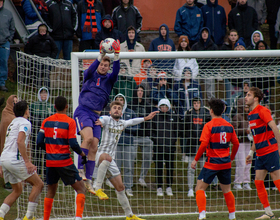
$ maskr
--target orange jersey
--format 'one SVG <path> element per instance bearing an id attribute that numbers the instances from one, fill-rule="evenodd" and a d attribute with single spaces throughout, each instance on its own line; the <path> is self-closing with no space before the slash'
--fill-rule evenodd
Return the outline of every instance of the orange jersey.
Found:
<path id="1" fill-rule="evenodd" d="M 76 125 L 75 120 L 71 118 L 64 114 L 59 114 L 57 113 L 45 119 L 42 124 L 40 131 L 44 131 L 46 150 L 46 167 L 61 167 L 68 166 L 73 164 L 72 158 L 70 157 L 71 151 L 70 153 L 70 148 L 71 142 L 73 143 L 77 142 L 76 139 Z"/>
<path id="2" fill-rule="evenodd" d="M 253 135 L 254 141 L 256 148 L 256 155 L 258 156 L 262 156 L 278 150 L 278 146 L 274 134 L 272 130 L 269 126 L 268 123 L 273 120 L 271 114 L 270 110 L 263 106 L 259 105 L 255 107 L 255 109 L 248 114 L 249 125 Z"/>
<path id="3" fill-rule="evenodd" d="M 233 160 L 235 156 L 239 146 L 239 142 L 234 129 L 232 125 L 222 118 L 213 118 L 210 122 L 206 123 L 204 127 L 200 138 L 201 144 L 196 156 L 195 159 L 197 162 L 205 150 L 206 148 L 206 156 L 207 158 L 204 167 L 208 169 L 215 170 L 220 170 L 227 169 L 231 168 L 231 160 Z M 232 142 L 233 146 L 231 156 L 230 153 L 230 148 L 229 143 Z"/>

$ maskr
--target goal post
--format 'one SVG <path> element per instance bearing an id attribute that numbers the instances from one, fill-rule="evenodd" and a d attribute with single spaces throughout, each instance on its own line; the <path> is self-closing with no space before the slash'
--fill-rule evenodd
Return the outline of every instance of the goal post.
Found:
<path id="1" fill-rule="evenodd" d="M 251 84 L 261 86 L 266 95 L 267 105 L 271 110 L 277 125 L 280 118 L 280 99 L 279 95 L 280 87 L 277 76 L 280 72 L 280 50 L 271 50 L 259 51 L 253 50 L 251 51 L 215 51 L 161 52 L 120 52 L 120 61 L 128 60 L 128 63 L 135 59 L 143 60 L 147 59 L 154 63 L 157 73 L 165 71 L 171 91 L 178 80 L 185 76 L 174 74 L 174 67 L 176 60 L 188 61 L 192 59 L 198 69 L 197 75 L 192 77 L 201 86 L 202 102 L 207 108 L 207 102 L 211 96 L 223 99 L 228 102 L 229 108 L 226 114 L 231 121 L 233 116 L 232 110 L 235 106 L 236 97 L 242 93 L 243 80 L 249 80 Z M 62 95 L 66 97 L 69 104 L 68 116 L 73 117 L 74 111 L 78 105 L 78 99 L 82 84 L 83 72 L 99 54 L 98 52 L 71 52 L 71 61 L 57 60 L 28 55 L 21 52 L 17 54 L 18 78 L 18 95 L 20 99 L 24 99 L 30 103 L 36 102 L 42 74 L 44 85 L 48 87 L 50 94 L 48 102 L 54 105 L 54 100 L 57 95 Z M 142 169 L 144 150 L 143 146 L 131 144 L 136 150 L 136 155 L 133 162 L 134 166 L 133 185 L 133 196 L 128 198 L 134 213 L 141 216 L 160 215 L 193 214 L 198 212 L 195 197 L 188 197 L 188 165 L 182 156 L 182 144 L 178 136 L 174 158 L 173 185 L 172 183 L 173 196 L 167 196 L 165 192 L 166 186 L 166 176 L 167 162 L 165 161 L 163 180 L 164 197 L 157 196 L 157 180 L 155 164 L 155 157 L 150 162 L 150 166 L 145 179 L 148 187 L 142 187 L 138 182 Z M 124 212 L 118 202 L 115 191 L 104 184 L 105 191 L 110 199 L 106 201 L 101 201 L 96 197 L 88 193 L 86 195 L 86 201 L 83 219 L 94 219 L 124 216 Z M 51 216 L 52 219 L 72 219 L 75 212 L 75 191 L 69 186 L 65 187 L 60 181 Z M 236 161 L 232 165 L 232 188 L 236 203 L 236 212 L 249 212 L 263 210 L 253 182 L 253 173 L 250 177 L 252 190 L 233 190 L 236 170 Z M 118 92 L 123 92 L 127 96 L 128 108 L 135 109 L 134 99 L 136 90 L 132 72 L 142 72 L 141 67 L 133 67 L 128 72 L 119 74 L 119 78 L 113 89 L 110 99 L 111 101 Z M 223 198 L 223 193 L 219 190 L 213 189 L 212 185 L 206 190 L 207 198 L 207 212 L 227 212 L 227 207 Z M 271 209 L 280 211 L 279 192 L 274 190 L 269 178 L 266 183 Z M 26 211 L 26 206 L 31 187 L 27 183 L 23 188 L 23 193 L 17 202 L 18 216 L 21 219 Z M 32 156 L 36 150 L 36 132 L 39 128 L 40 119 L 33 117 L 32 128 L 34 132 L 31 141 Z M 40 197 L 36 219 L 43 219 L 43 204 L 46 191 L 46 186 Z M 157 104 L 152 95 L 156 85 L 152 84 L 150 89 L 144 89 L 150 93 L 146 97 L 153 109 L 157 109 Z M 176 69 L 181 75 L 186 66 L 191 67 L 192 73 L 196 71 L 192 63 L 181 65 Z M 148 74 L 148 78 L 157 83 L 157 75 L 150 75 L 150 69 L 144 69 Z M 32 158 L 32 162 L 37 160 L 44 171 L 44 158 Z M 178 110 L 172 96 L 169 96 L 174 112 Z M 199 166 L 195 176 L 195 183 L 201 168 Z M 124 168 L 122 164 L 121 173 L 124 181 Z M 77 164 L 77 156 L 74 152 L 74 163 Z M 107 54 L 113 59 L 114 54 Z M 77 135 L 79 142 L 81 136 Z M 148 139 L 153 140 L 152 135 Z M 104 110 L 104 114 L 109 113 Z"/>

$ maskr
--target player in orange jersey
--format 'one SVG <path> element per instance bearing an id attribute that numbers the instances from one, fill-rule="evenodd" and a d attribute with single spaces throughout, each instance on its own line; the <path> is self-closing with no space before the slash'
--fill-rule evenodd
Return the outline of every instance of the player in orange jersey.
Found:
<path id="1" fill-rule="evenodd" d="M 220 182 L 220 186 L 224 195 L 229 212 L 229 220 L 235 219 L 235 198 L 231 190 L 231 163 L 234 159 L 239 146 L 239 142 L 234 129 L 232 125 L 222 118 L 222 114 L 225 109 L 225 106 L 223 101 L 219 99 L 212 99 L 209 101 L 211 121 L 205 124 L 200 139 L 201 144 L 194 160 L 192 161 L 191 168 L 195 169 L 197 162 L 206 149 L 206 161 L 197 179 L 196 194 L 196 200 L 199 211 L 199 219 L 206 219 L 206 200 L 205 191 L 216 175 Z M 229 143 L 233 143 L 232 151 L 230 155 L 230 148 Z"/>
<path id="2" fill-rule="evenodd" d="M 260 89 L 255 87 L 251 87 L 247 94 L 245 98 L 245 104 L 249 106 L 251 110 L 248 116 L 249 126 L 252 132 L 254 140 L 249 154 L 246 158 L 246 163 L 252 163 L 253 154 L 256 150 L 255 175 L 255 184 L 258 194 L 258 196 L 265 210 L 265 214 L 255 219 L 276 219 L 271 209 L 268 199 L 267 193 L 265 189 L 264 180 L 269 171 L 275 185 L 280 192 L 280 174 L 279 165 L 280 143 L 280 136 L 279 131 L 271 115 L 270 110 L 265 107 L 260 105 L 260 101 L 261 101 L 263 97 L 263 93 Z"/>

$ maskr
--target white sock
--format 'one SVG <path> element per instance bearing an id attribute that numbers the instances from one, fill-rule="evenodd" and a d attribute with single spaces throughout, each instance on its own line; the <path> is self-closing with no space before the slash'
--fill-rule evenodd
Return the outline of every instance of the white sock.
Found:
<path id="1" fill-rule="evenodd" d="M 202 219 L 206 217 L 206 211 L 203 211 L 199 213 L 199 219 Z"/>
<path id="2" fill-rule="evenodd" d="M 80 217 L 75 217 L 75 220 L 82 220 L 82 218 Z"/>
<path id="3" fill-rule="evenodd" d="M 269 206 L 265 208 L 265 213 L 271 216 L 274 215 L 272 211 L 270 206 Z"/>
<path id="4" fill-rule="evenodd" d="M 103 160 L 101 164 L 99 165 L 97 174 L 96 183 L 96 187 L 95 189 L 96 191 L 102 187 L 102 184 L 106 175 L 108 167 L 109 167 L 111 162 L 107 161 L 108 160 Z"/>
<path id="5" fill-rule="evenodd" d="M 236 217 L 235 216 L 235 212 L 231 212 L 233 213 L 229 213 L 229 219 L 235 219 Z"/>
<path id="6" fill-rule="evenodd" d="M 28 202 L 28 206 L 26 216 L 28 219 L 34 218 L 33 217 L 37 207 L 38 203 L 32 202 Z"/>
<path id="7" fill-rule="evenodd" d="M 117 190 L 116 192 L 117 198 L 122 207 L 125 212 L 125 214 L 128 218 L 129 217 L 133 216 L 133 211 L 132 213 L 131 207 L 127 198 L 125 194 L 125 190 L 118 192 Z"/>
<path id="8" fill-rule="evenodd" d="M 10 206 L 4 203 L 3 203 L 0 208 L 0 217 L 4 218 L 6 214 L 7 214 L 10 209 Z"/>

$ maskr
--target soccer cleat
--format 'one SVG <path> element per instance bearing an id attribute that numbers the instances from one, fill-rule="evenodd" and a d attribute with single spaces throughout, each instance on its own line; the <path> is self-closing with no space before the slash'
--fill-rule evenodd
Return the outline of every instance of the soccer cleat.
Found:
<path id="1" fill-rule="evenodd" d="M 84 169 L 78 169 L 80 177 L 85 181 L 88 179 L 86 178 Z"/>
<path id="2" fill-rule="evenodd" d="M 273 215 L 269 215 L 265 213 L 266 214 L 264 214 L 261 216 L 257 218 L 255 218 L 255 220 L 264 219 L 275 219 L 275 216 Z"/>
<path id="3" fill-rule="evenodd" d="M 109 198 L 103 191 L 103 189 L 99 189 L 97 190 L 95 195 L 99 197 L 99 199 L 104 200 L 108 200 Z"/>
<path id="4" fill-rule="evenodd" d="M 164 196 L 162 188 L 158 188 L 157 191 L 157 196 Z"/>
<path id="5" fill-rule="evenodd" d="M 249 183 L 245 183 L 244 185 L 243 183 L 243 189 L 246 190 L 252 190 L 252 188 L 251 188 Z"/>
<path id="6" fill-rule="evenodd" d="M 194 193 L 193 189 L 189 189 L 188 194 L 187 196 L 190 197 L 194 197 Z"/>
<path id="7" fill-rule="evenodd" d="M 139 177 L 139 182 L 142 187 L 147 187 L 147 185 L 144 179 L 140 178 Z"/>
<path id="8" fill-rule="evenodd" d="M 166 190 L 166 194 L 169 196 L 173 196 L 172 188 L 171 187 L 167 187 Z"/>
<path id="9" fill-rule="evenodd" d="M 84 184 L 87 190 L 94 195 L 96 194 L 96 193 L 92 186 L 92 181 L 88 179 L 85 181 L 84 180 Z"/>
<path id="10" fill-rule="evenodd" d="M 0 220 L 4 220 L 4 218 L 2 217 L 0 217 Z"/>
<path id="11" fill-rule="evenodd" d="M 126 192 L 127 196 L 132 197 L 133 195 L 133 191 L 130 189 L 126 189 Z"/>
<path id="12" fill-rule="evenodd" d="M 26 216 L 22 219 L 25 220 L 36 220 L 34 216 L 32 219 L 28 219 Z M 0 219 L 1 220 L 1 217 Z"/>
<path id="13" fill-rule="evenodd" d="M 144 219 L 143 219 L 139 217 L 138 217 L 135 215 L 131 216 L 133 217 L 126 217 L 126 220 L 146 220 Z"/>
<path id="14" fill-rule="evenodd" d="M 233 187 L 233 189 L 238 190 L 242 190 L 242 188 L 241 184 L 235 184 Z"/>

